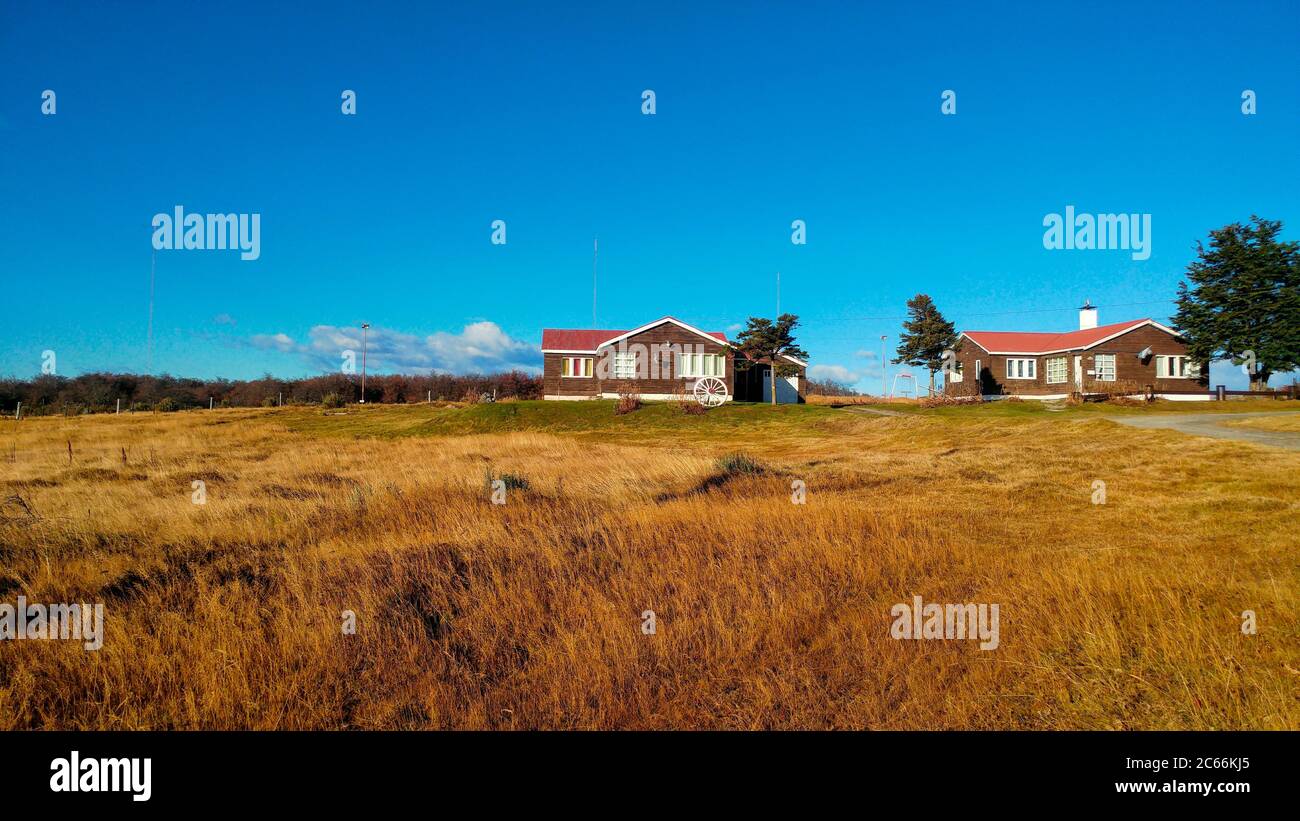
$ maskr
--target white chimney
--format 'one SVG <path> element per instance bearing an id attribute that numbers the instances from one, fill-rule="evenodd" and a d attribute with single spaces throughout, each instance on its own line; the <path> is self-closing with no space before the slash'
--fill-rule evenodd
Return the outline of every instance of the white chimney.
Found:
<path id="1" fill-rule="evenodd" d="M 1091 305 L 1089 300 L 1085 300 L 1085 304 L 1079 309 L 1079 330 L 1093 329 L 1097 327 L 1097 321 L 1098 317 L 1097 308 Z"/>

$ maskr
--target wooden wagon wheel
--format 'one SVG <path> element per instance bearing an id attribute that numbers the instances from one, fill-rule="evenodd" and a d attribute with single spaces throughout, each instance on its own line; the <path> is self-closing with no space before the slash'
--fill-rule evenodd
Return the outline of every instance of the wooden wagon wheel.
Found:
<path id="1" fill-rule="evenodd" d="M 716 377 L 706 377 L 696 381 L 694 388 L 694 395 L 698 403 L 706 407 L 715 407 L 720 405 L 726 400 L 727 390 L 725 383 Z"/>

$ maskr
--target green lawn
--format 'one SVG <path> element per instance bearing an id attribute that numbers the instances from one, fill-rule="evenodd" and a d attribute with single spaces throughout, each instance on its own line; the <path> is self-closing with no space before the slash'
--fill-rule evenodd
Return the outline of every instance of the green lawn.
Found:
<path id="1" fill-rule="evenodd" d="M 287 409 L 277 414 L 290 430 L 321 435 L 391 438 L 410 436 L 445 436 L 522 431 L 584 433 L 619 432 L 620 437 L 659 436 L 668 433 L 684 436 L 723 437 L 730 431 L 769 430 L 779 428 L 781 432 L 818 431 L 825 424 L 845 417 L 844 411 L 824 406 L 730 403 L 701 415 L 686 415 L 671 403 L 653 402 L 629 414 L 615 415 L 613 399 L 576 402 L 534 400 L 462 406 L 396 405 L 349 406 L 345 415 L 325 415 L 318 409 Z"/>
<path id="2" fill-rule="evenodd" d="M 731 433 L 747 433 L 757 430 L 778 435 L 820 435 L 846 421 L 873 417 L 850 407 L 871 408 L 908 415 L 974 423 L 990 420 L 1084 420 L 1120 415 L 1163 413 L 1236 413 L 1256 411 L 1300 411 L 1300 402 L 1257 400 L 1222 402 L 1187 402 L 1157 401 L 1148 405 L 1084 404 L 1053 412 L 1037 401 L 999 402 L 925 409 L 914 405 L 886 404 L 837 408 L 826 405 L 769 405 L 758 403 L 730 403 L 701 415 L 685 415 L 672 403 L 652 402 L 629 414 L 615 415 L 613 400 L 570 402 L 533 400 L 473 405 L 354 405 L 328 415 L 317 408 L 296 407 L 274 411 L 275 419 L 292 431 L 327 436 L 392 438 L 449 436 L 524 431 L 583 434 L 617 433 L 620 439 L 659 438 L 669 434 L 680 439 L 724 439 Z"/>

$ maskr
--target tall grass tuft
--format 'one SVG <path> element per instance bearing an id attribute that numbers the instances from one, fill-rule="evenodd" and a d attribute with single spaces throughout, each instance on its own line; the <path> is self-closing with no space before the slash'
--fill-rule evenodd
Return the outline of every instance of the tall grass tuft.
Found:
<path id="1" fill-rule="evenodd" d="M 760 463 L 746 454 L 740 453 L 731 453 L 716 460 L 716 466 L 721 473 L 730 477 L 749 475 L 758 475 L 766 472 L 766 468 Z"/>

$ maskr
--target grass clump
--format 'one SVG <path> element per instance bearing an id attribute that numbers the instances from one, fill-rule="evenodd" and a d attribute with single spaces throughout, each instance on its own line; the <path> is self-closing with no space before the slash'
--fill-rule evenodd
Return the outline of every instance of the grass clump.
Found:
<path id="1" fill-rule="evenodd" d="M 493 484 L 498 480 L 503 482 L 503 487 L 507 490 L 529 490 L 530 484 L 526 477 L 519 474 L 509 473 L 503 473 L 498 476 L 489 468 L 485 472 L 485 484 L 490 492 L 493 488 Z"/>
<path id="2" fill-rule="evenodd" d="M 716 463 L 719 472 L 729 477 L 749 475 L 759 475 L 766 472 L 766 468 L 759 462 L 743 453 L 733 453 L 720 458 Z"/>

